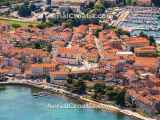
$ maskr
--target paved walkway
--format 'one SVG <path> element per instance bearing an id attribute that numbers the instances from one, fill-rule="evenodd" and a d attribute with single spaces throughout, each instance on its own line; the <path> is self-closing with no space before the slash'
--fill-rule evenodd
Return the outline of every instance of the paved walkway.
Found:
<path id="1" fill-rule="evenodd" d="M 130 110 L 125 109 L 121 109 L 115 106 L 105 104 L 101 103 L 88 99 L 84 97 L 80 97 L 81 100 L 88 102 L 95 106 L 96 104 L 97 107 L 101 107 L 102 105 L 103 109 L 104 109 L 108 111 L 113 111 L 122 113 L 129 116 L 132 116 L 139 119 L 144 120 L 155 120 L 157 119 L 148 118 L 150 117 L 145 117 L 137 113 Z"/>
<path id="2" fill-rule="evenodd" d="M 95 106 L 102 108 L 108 111 L 111 111 L 120 112 L 126 115 L 131 116 L 138 118 L 142 120 L 155 120 L 157 119 L 148 118 L 150 117 L 145 117 L 137 113 L 130 110 L 125 109 L 121 109 L 115 106 L 101 103 L 99 102 L 97 102 L 93 100 L 91 100 L 82 96 L 80 96 L 76 94 L 74 94 L 68 91 L 61 89 L 62 88 L 53 87 L 53 85 L 46 83 L 47 84 L 37 83 L 30 80 L 10 80 L 6 82 L 0 82 L 0 84 L 24 84 L 32 86 L 39 88 L 45 89 L 51 91 L 56 92 L 61 94 L 70 95 L 70 96 L 80 98 L 80 100 L 87 102 L 92 105 Z"/>

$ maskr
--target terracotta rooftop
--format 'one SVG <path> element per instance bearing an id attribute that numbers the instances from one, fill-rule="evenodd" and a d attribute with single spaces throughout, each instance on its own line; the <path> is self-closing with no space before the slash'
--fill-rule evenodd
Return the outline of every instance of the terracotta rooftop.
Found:
<path id="1" fill-rule="evenodd" d="M 135 65 L 147 67 L 155 67 L 155 66 L 157 62 L 157 58 L 153 57 L 135 57 Z"/>
<path id="2" fill-rule="evenodd" d="M 149 40 L 145 37 L 130 37 L 126 39 L 124 39 L 124 40 L 127 45 L 138 44 L 145 44 L 143 45 L 148 44 L 149 46 Z"/>

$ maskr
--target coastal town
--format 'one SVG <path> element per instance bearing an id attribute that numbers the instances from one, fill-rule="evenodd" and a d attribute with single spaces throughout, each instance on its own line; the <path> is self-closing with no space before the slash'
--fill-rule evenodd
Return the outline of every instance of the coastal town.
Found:
<path id="1" fill-rule="evenodd" d="M 158 2 L 154 1 L 156 5 L 150 0 L 132 0 L 135 2 L 129 2 L 126 0 L 69 0 L 35 0 L 23 2 L 22 0 L 12 1 L 10 2 L 0 2 L 0 85 L 6 83 L 15 83 L 34 84 L 35 86 L 39 86 L 66 94 L 77 96 L 85 101 L 95 101 L 96 104 L 101 103 L 99 104 L 111 105 L 109 108 L 115 107 L 122 113 L 136 117 L 140 119 L 149 120 L 159 120 L 160 116 L 160 8 L 157 6 Z M 86 16 L 91 15 L 97 18 L 69 18 L 64 18 L 63 14 L 68 14 Z M 27 12 L 28 5 L 33 9 Z M 128 110 L 133 112 L 127 112 Z"/>

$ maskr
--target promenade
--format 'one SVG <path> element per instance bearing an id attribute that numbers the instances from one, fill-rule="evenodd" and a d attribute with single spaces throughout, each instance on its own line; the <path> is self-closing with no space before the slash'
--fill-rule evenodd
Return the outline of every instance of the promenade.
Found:
<path id="1" fill-rule="evenodd" d="M 130 116 L 143 120 L 157 120 L 155 119 L 150 118 L 146 117 L 145 117 L 137 113 L 130 110 L 125 109 L 121 109 L 112 105 L 109 105 L 97 102 L 93 100 L 88 99 L 84 97 L 81 97 L 81 100 L 88 102 L 92 105 L 95 106 L 97 106 L 98 109 L 98 106 L 103 106 L 103 110 L 104 109 L 108 111 L 119 112 L 124 114 Z"/>
<path id="2" fill-rule="evenodd" d="M 40 84 L 32 81 L 26 80 L 10 80 L 6 82 L 0 82 L 0 86 L 1 85 L 13 84 L 26 85 L 47 90 L 50 92 L 54 92 L 56 93 L 65 95 L 71 97 L 76 98 L 85 102 L 89 103 L 89 105 L 94 106 L 98 108 L 100 107 L 98 106 L 103 106 L 103 109 L 109 111 L 115 112 L 119 112 L 128 116 L 134 117 L 142 120 L 155 120 L 157 119 L 148 118 L 150 117 L 145 117 L 141 115 L 138 113 L 131 111 L 132 110 L 122 109 L 121 108 L 111 105 L 105 104 L 98 102 L 95 101 L 87 98 L 86 97 L 77 95 L 63 89 L 59 88 L 55 85 L 47 84 L 49 83 L 44 84 Z"/>

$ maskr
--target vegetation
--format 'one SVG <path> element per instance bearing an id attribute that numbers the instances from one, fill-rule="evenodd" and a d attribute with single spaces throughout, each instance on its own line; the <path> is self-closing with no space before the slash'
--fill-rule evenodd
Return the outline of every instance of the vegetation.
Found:
<path id="1" fill-rule="evenodd" d="M 153 36 L 150 36 L 149 39 L 150 45 L 151 45 L 155 46 L 156 44 L 156 42 Z"/>
<path id="2" fill-rule="evenodd" d="M 116 29 L 116 28 L 112 26 L 107 24 L 103 24 L 103 29 L 112 29 Z M 115 30 L 115 31 L 116 31 L 117 30 Z"/>
<path id="3" fill-rule="evenodd" d="M 118 36 L 125 35 L 126 35 L 130 36 L 130 33 L 121 29 L 116 29 L 115 31 Z"/>
<path id="4" fill-rule="evenodd" d="M 93 99 L 100 100 L 105 99 L 105 101 L 107 97 L 107 100 L 115 102 L 115 104 L 120 105 L 118 106 L 124 107 L 125 105 L 126 100 L 125 99 L 126 90 L 124 89 L 119 89 L 112 86 L 105 86 L 107 85 L 100 83 L 96 83 L 98 84 L 95 84 L 93 88 L 94 92 L 93 96 L 92 97 Z"/>
<path id="5" fill-rule="evenodd" d="M 88 24 L 92 23 L 97 24 L 99 23 L 99 19 L 93 18 L 87 18 L 83 17 L 85 18 L 76 18 L 70 19 L 58 18 L 60 19 L 56 18 L 58 19 L 52 18 L 54 19 L 49 19 L 48 23 L 50 24 L 48 25 L 55 26 L 53 25 L 58 25 L 65 24 L 67 28 L 68 27 L 73 28 L 73 27 L 78 26 L 82 24 Z"/>
<path id="6" fill-rule="evenodd" d="M 93 8 L 94 10 L 94 4 L 95 3 L 91 2 L 86 6 L 84 5 L 83 7 L 81 4 L 81 11 L 85 13 L 85 14 L 89 13 L 89 10 L 90 12 Z"/>
<path id="7" fill-rule="evenodd" d="M 98 39 L 99 35 L 99 32 L 103 31 L 99 29 L 97 29 L 94 34 Z"/>
<path id="8" fill-rule="evenodd" d="M 52 45 L 45 41 L 41 40 L 34 42 L 32 45 L 34 49 L 41 49 L 45 50 L 49 52 L 51 52 L 52 48 Z"/>
<path id="9" fill-rule="evenodd" d="M 31 16 L 32 11 L 30 6 L 28 2 L 26 2 L 22 5 L 21 5 L 18 11 L 19 16 L 23 17 L 27 17 Z"/>
<path id="10" fill-rule="evenodd" d="M 116 101 L 117 97 L 117 94 L 120 92 L 118 90 L 113 88 L 114 87 L 108 86 L 106 86 L 106 95 L 108 96 L 108 100 L 115 101 Z"/>
<path id="11" fill-rule="evenodd" d="M 126 90 L 124 89 L 120 91 L 117 96 L 116 100 L 116 104 L 121 106 L 122 107 L 126 106 L 125 105 L 125 98 Z"/>
<path id="12" fill-rule="evenodd" d="M 30 48 L 37 49 L 41 49 L 45 51 L 50 52 L 52 51 L 52 45 L 50 43 L 43 40 L 38 40 L 32 43 L 25 43 L 17 42 L 15 43 L 15 47 L 24 48 Z M 40 60 L 39 62 L 41 62 Z"/>
<path id="13" fill-rule="evenodd" d="M 92 79 L 92 75 L 90 74 L 83 74 L 85 75 L 81 75 L 80 79 L 85 80 L 91 80 Z"/>
<path id="14" fill-rule="evenodd" d="M 74 82 L 74 88 L 73 92 L 81 95 L 86 93 L 86 86 L 83 80 L 78 80 Z"/>
<path id="15" fill-rule="evenodd" d="M 153 4 L 158 7 L 160 7 L 160 0 L 152 0 Z"/>
<path id="16" fill-rule="evenodd" d="M 159 58 L 160 55 L 160 51 L 157 51 L 156 54 Z"/>
<path id="17" fill-rule="evenodd" d="M 69 78 L 67 80 L 67 84 L 73 84 L 73 79 Z"/>
<path id="18" fill-rule="evenodd" d="M 160 114 L 160 103 L 156 103 L 156 104 L 155 107 L 156 105 L 157 114 Z"/>
<path id="19" fill-rule="evenodd" d="M 28 22 L 22 21 L 15 19 L 9 19 L 1 17 L 0 18 L 0 23 L 4 23 L 3 24 L 5 23 L 10 25 L 14 27 L 16 23 L 16 26 L 26 27 L 31 26 L 35 26 L 39 23 L 37 22 Z"/>
<path id="20" fill-rule="evenodd" d="M 93 88 L 94 90 L 94 95 L 92 96 L 95 100 L 96 99 L 100 100 L 102 97 L 102 95 L 105 95 L 105 86 L 106 88 L 105 84 L 101 84 L 97 83 L 98 84 L 95 84 Z"/>
<path id="21" fill-rule="evenodd" d="M 45 23 L 47 21 L 46 16 L 47 15 L 43 14 L 42 22 Z"/>
<path id="22" fill-rule="evenodd" d="M 16 2 L 20 2 L 20 0 L 0 0 L 0 5 L 9 5 Z"/>
<path id="23" fill-rule="evenodd" d="M 70 25 L 66 23 L 69 22 L 65 19 L 58 18 L 60 19 L 56 18 L 54 18 L 46 20 L 46 16 L 44 15 L 43 14 L 42 22 L 39 23 L 35 26 L 41 29 L 45 29 L 46 28 L 60 25 L 65 22 L 67 26 L 68 25 Z M 71 26 L 73 26 L 72 23 Z"/>
<path id="24" fill-rule="evenodd" d="M 12 23 L 12 27 L 16 29 L 17 28 L 21 27 L 21 25 L 19 24 L 14 23 L 13 25 Z"/>
<path id="25" fill-rule="evenodd" d="M 147 37 L 145 38 L 149 39 L 150 46 L 151 45 L 155 46 L 156 45 L 156 41 L 153 36 L 148 37 L 144 32 L 141 32 L 140 35 L 142 37 Z"/>
<path id="26" fill-rule="evenodd" d="M 125 0 L 125 5 L 135 5 L 136 4 L 136 0 Z"/>
<path id="27" fill-rule="evenodd" d="M 47 74 L 46 79 L 47 83 L 51 83 L 51 77 L 48 75 Z"/>
<path id="28" fill-rule="evenodd" d="M 97 0 L 96 4 L 95 2 L 94 11 L 93 9 L 94 13 L 99 14 L 100 13 L 104 13 L 105 9 L 105 8 L 101 0 Z"/>
<path id="29" fill-rule="evenodd" d="M 148 38 L 148 36 L 143 32 L 141 32 L 140 35 L 142 37 L 144 37 Z"/>
<path id="30" fill-rule="evenodd" d="M 50 27 L 54 26 L 53 25 L 52 23 L 48 22 L 42 22 L 36 25 L 36 27 L 38 27 L 40 29 L 44 29 Z"/>

